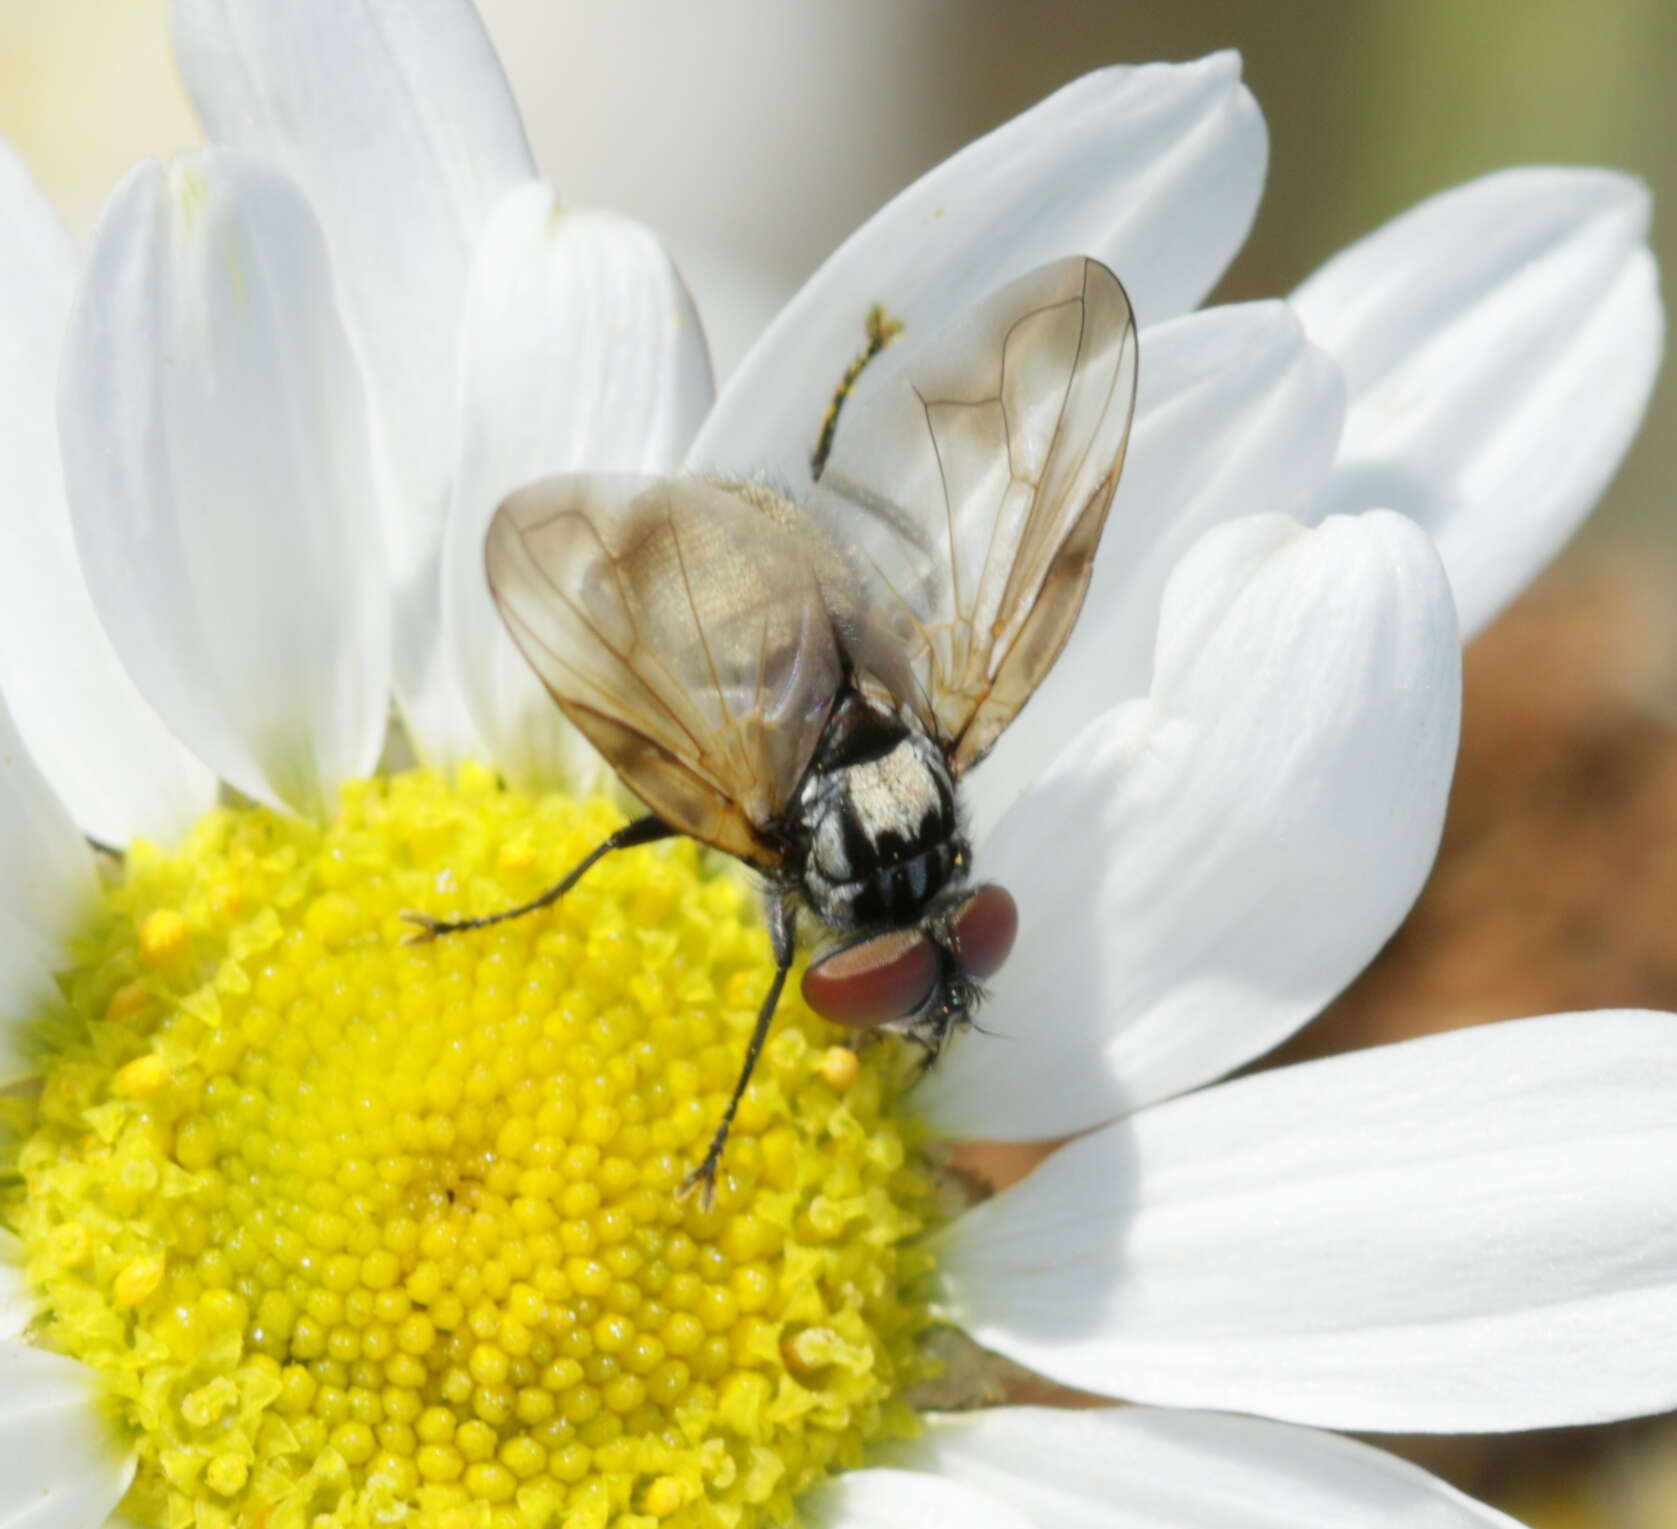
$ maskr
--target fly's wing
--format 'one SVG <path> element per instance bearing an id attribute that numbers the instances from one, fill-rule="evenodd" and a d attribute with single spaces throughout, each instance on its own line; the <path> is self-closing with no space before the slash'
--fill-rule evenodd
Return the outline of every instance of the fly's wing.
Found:
<path id="1" fill-rule="evenodd" d="M 807 536 L 776 522 L 741 495 L 704 481 L 600 474 L 552 477 L 523 488 L 500 505 L 488 534 L 485 556 L 490 589 L 510 633 L 558 704 L 653 812 L 681 832 L 766 869 L 779 862 L 765 829 L 780 816 L 808 763 L 842 678 L 842 661 Z"/>
<path id="2" fill-rule="evenodd" d="M 844 639 L 854 663 L 910 703 L 960 775 L 984 755 L 1052 666 L 1076 621 L 1123 459 L 1134 402 L 1138 358 L 1133 313 L 1117 276 L 1093 259 L 1079 257 L 1048 263 L 998 291 L 841 414 L 835 447 L 805 508 L 850 558 L 859 581 L 865 617 Z"/>

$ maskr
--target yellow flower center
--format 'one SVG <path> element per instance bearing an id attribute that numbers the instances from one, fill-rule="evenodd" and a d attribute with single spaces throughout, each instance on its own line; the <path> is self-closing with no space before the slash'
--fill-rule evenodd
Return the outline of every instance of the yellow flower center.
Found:
<path id="1" fill-rule="evenodd" d="M 256 809 L 213 812 L 174 857 L 136 848 L 68 990 L 67 1012 L 41 1020 L 46 1079 L 37 1097 L 12 1101 L 21 1189 L 8 1203 L 41 1305 L 36 1338 L 100 1370 L 137 1445 L 141 1468 L 124 1509 L 148 1525 L 301 1529 L 338 1525 L 746 1526 L 788 1521 L 793 1495 L 910 1420 L 900 1392 L 917 1376 L 925 1254 L 908 1245 L 930 1212 L 912 1130 L 896 1111 L 889 1049 L 853 1054 L 790 996 L 729 1141 L 713 1210 L 675 1195 L 720 1116 L 771 968 L 752 894 L 731 869 L 684 841 L 610 857 L 552 910 L 412 949 L 402 945 L 405 906 L 450 915 L 493 911 L 530 897 L 622 821 L 606 801 L 522 800 L 470 769 L 453 786 L 422 772 L 347 788 L 339 818 L 324 832 Z"/>

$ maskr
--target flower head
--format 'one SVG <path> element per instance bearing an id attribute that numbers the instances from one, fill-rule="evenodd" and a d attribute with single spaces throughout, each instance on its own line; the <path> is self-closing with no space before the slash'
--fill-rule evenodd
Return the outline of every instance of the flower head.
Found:
<path id="1" fill-rule="evenodd" d="M 1677 1300 L 1677 1227 L 1659 1174 L 1677 1062 L 1668 1022 L 1646 1015 L 1546 1018 L 1206 1087 L 1301 1025 L 1376 951 L 1409 906 L 1436 849 L 1460 712 L 1457 609 L 1482 622 L 1585 514 L 1636 423 L 1660 346 L 1642 191 L 1606 172 L 1513 171 L 1431 202 L 1337 259 L 1286 303 L 1194 311 L 1247 229 L 1263 177 L 1263 127 L 1232 57 L 1092 74 L 958 155 L 881 211 L 818 271 L 715 401 L 693 307 L 652 237 L 621 218 L 563 208 L 537 182 L 493 52 L 465 6 L 182 1 L 175 33 L 188 84 L 217 147 L 132 174 L 114 194 L 78 288 L 47 208 L 15 164 L 0 179 L 19 249 L 5 297 L 20 397 L 63 357 L 59 427 L 38 407 L 8 422 L 41 495 L 0 588 L 1 742 L 0 1059 L 39 1088 L 9 1101 L 15 1188 L 0 1207 L 0 1513 L 45 1499 L 55 1525 L 123 1512 L 148 1524 L 463 1522 L 600 1525 L 914 1521 L 1009 1525 L 1192 1517 L 1233 1493 L 1303 1522 L 1493 1521 L 1408 1466 L 1296 1424 L 1404 1429 L 1534 1427 L 1668 1406 L 1677 1384 L 1645 1351 Z M 901 328 L 856 395 L 1011 276 L 1068 252 L 1118 268 L 1141 316 L 1142 384 L 1129 461 L 1080 626 L 1054 673 L 972 783 L 976 856 L 1020 901 L 1022 938 L 977 1035 L 906 1096 L 889 1050 L 858 1056 L 793 1005 L 747 1098 L 714 1212 L 671 1195 L 727 1084 L 768 963 L 741 884 L 685 844 L 639 850 L 537 917 L 416 951 L 397 943 L 402 906 L 481 912 L 539 889 L 618 820 L 587 792 L 589 761 L 492 622 L 476 555 L 495 501 L 529 477 L 579 467 L 766 477 L 798 497 L 828 402 L 881 302 Z M 1077 1416 L 1022 1408 L 912 1419 L 921 1330 L 938 1320 L 1062 1383 L 1154 1406 Z M 1057 1137 L 1088 1132 L 1017 1187 L 963 1214 L 941 1193 L 927 1136 Z M 446 766 L 483 749 L 511 790 L 478 767 L 375 777 L 391 679 L 419 753 Z M 120 869 L 96 862 L 80 834 L 127 853 Z M 24 650 L 20 611 L 56 640 Z"/>

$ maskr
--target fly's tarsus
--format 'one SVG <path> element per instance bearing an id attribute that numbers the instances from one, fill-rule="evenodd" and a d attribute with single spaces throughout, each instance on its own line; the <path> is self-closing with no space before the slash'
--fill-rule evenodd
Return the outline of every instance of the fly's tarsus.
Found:
<path id="1" fill-rule="evenodd" d="M 432 916 L 417 910 L 402 909 L 399 918 L 415 927 L 414 931 L 403 937 L 402 943 L 406 948 L 430 943 L 443 933 L 452 932 L 451 928 Z"/>

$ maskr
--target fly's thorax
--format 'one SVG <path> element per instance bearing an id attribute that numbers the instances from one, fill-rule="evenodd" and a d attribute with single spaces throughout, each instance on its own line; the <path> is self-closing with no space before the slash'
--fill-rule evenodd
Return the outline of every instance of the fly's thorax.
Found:
<path id="1" fill-rule="evenodd" d="M 853 711 L 837 720 L 844 731 L 821 754 L 800 792 L 795 811 L 806 849 L 801 870 L 801 882 L 815 912 L 825 923 L 841 931 L 911 923 L 967 866 L 969 855 L 959 831 L 953 779 L 939 749 L 919 728 L 856 701 L 847 705 L 867 710 L 859 719 Z"/>

